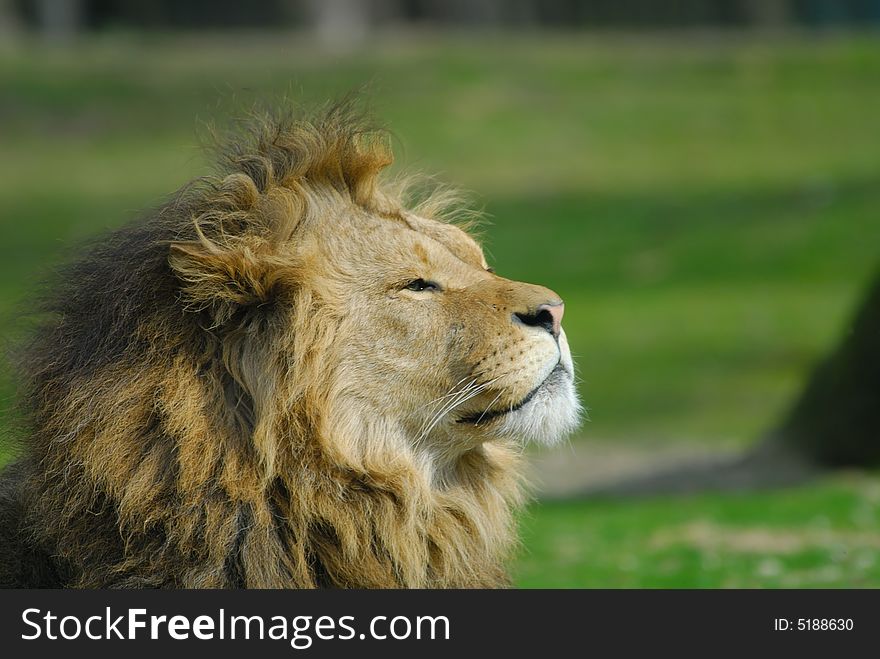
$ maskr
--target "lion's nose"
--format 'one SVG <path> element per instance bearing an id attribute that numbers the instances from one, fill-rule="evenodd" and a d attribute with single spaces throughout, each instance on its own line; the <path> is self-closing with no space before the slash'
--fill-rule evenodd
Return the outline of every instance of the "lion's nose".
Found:
<path id="1" fill-rule="evenodd" d="M 514 314 L 521 322 L 529 326 L 542 327 L 552 334 L 556 339 L 560 335 L 561 323 L 564 311 L 564 305 L 561 301 L 557 303 L 543 303 L 525 313 L 519 312 Z"/>

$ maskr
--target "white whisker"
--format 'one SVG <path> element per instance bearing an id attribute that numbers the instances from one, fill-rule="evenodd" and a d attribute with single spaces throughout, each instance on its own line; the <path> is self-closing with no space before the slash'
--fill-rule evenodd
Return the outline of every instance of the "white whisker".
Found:
<path id="1" fill-rule="evenodd" d="M 455 389 L 454 386 L 452 391 L 432 401 L 432 404 L 440 403 L 437 411 L 423 423 L 422 430 L 433 421 L 437 414 L 441 414 L 443 410 L 449 402 L 443 402 L 443 401 L 450 398 L 456 399 L 471 387 L 475 385 L 476 380 L 474 379 L 460 389 Z"/>
<path id="2" fill-rule="evenodd" d="M 439 410 L 422 425 L 417 442 L 419 442 L 427 436 L 439 420 L 462 400 L 475 386 L 475 379 L 453 395 L 453 399 L 442 404 Z"/>
<path id="3" fill-rule="evenodd" d="M 466 376 L 453 385 L 447 393 L 424 404 L 417 409 L 422 409 L 429 406 L 433 405 L 438 402 L 450 397 L 457 395 L 456 388 L 469 376 Z M 472 380 L 472 385 L 474 381 L 476 380 Z"/>
<path id="4" fill-rule="evenodd" d="M 477 396 L 494 383 L 499 378 L 493 378 L 492 380 L 479 384 L 475 384 L 475 380 L 471 382 L 463 388 L 449 401 L 447 401 L 437 413 L 433 415 L 428 423 L 423 424 L 416 442 L 419 443 L 425 439 L 449 412 Z M 441 398 L 448 398 L 448 395 Z"/>
<path id="5" fill-rule="evenodd" d="M 474 425 L 478 425 L 482 419 L 488 412 L 490 408 L 494 405 L 504 392 L 503 388 L 496 396 L 487 406 L 478 418 Z"/>

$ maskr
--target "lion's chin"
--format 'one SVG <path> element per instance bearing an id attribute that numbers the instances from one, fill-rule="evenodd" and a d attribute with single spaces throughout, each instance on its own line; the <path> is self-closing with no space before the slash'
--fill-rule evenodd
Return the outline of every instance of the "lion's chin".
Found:
<path id="1" fill-rule="evenodd" d="M 543 382 L 512 408 L 493 410 L 478 415 L 461 418 L 458 422 L 471 424 L 495 436 L 508 438 L 526 442 L 530 441 L 548 445 L 556 444 L 578 427 L 582 410 L 574 384 L 572 372 L 560 362 Z"/>

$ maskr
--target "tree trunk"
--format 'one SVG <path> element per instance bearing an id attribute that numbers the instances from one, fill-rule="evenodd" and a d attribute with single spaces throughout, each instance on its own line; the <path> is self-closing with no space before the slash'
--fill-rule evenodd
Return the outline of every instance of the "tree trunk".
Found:
<path id="1" fill-rule="evenodd" d="M 811 374 L 803 391 L 778 428 L 770 435 L 769 444 L 788 448 L 821 466 L 874 466 L 880 464 L 880 275 L 873 283 L 840 344 Z"/>
<path id="2" fill-rule="evenodd" d="M 68 43 L 76 37 L 82 22 L 83 7 L 82 0 L 39 0 L 36 4 L 38 19 L 41 31 L 46 41 L 54 43 Z"/>
<path id="3" fill-rule="evenodd" d="M 652 496 L 662 494 L 684 494 L 714 490 L 728 491 L 778 487 L 801 483 L 812 478 L 824 469 L 838 467 L 874 467 L 880 465 L 880 275 L 877 275 L 838 346 L 813 370 L 795 402 L 777 427 L 746 454 L 734 458 L 704 459 L 637 475 L 619 482 L 589 487 L 581 491 L 581 496 Z"/>
<path id="4" fill-rule="evenodd" d="M 354 0 L 311 0 L 310 4 L 311 14 L 315 32 L 319 41 L 326 47 L 335 51 L 345 51 L 358 46 L 364 41 L 370 29 L 371 3 Z"/>
<path id="5" fill-rule="evenodd" d="M 5 43 L 7 39 L 11 39 L 17 36 L 20 30 L 20 21 L 13 0 L 0 0 L 0 42 Z"/>

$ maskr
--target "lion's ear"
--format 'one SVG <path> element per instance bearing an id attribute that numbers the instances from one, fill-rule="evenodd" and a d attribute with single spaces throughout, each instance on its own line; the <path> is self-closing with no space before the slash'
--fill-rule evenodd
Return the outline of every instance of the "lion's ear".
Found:
<path id="1" fill-rule="evenodd" d="M 278 284 L 277 265 L 272 259 L 258 253 L 248 245 L 237 245 L 233 247 L 220 247 L 208 241 L 173 242 L 170 246 L 169 265 L 181 284 L 181 298 L 189 311 L 209 310 L 212 314 L 216 326 L 222 325 L 241 308 L 262 304 L 270 301 Z"/>

